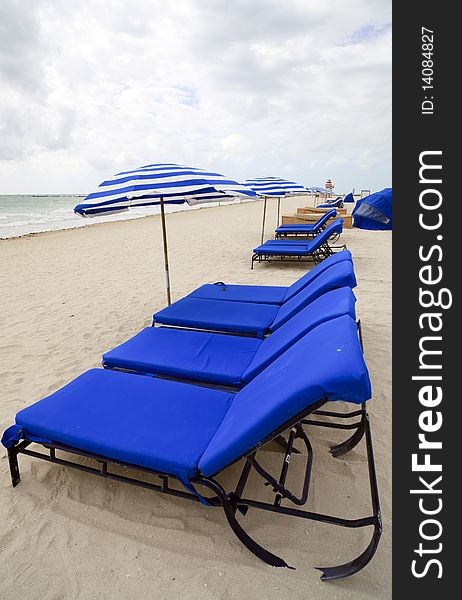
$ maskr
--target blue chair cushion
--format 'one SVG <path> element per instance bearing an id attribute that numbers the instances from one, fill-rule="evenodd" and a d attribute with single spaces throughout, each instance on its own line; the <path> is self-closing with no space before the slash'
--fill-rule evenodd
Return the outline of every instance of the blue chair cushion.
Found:
<path id="1" fill-rule="evenodd" d="M 321 204 L 316 208 L 329 208 L 340 207 L 343 203 L 343 198 L 339 196 L 336 200 L 326 202 L 326 203 Z"/>
<path id="2" fill-rule="evenodd" d="M 248 302 L 255 303 L 280 304 L 289 299 L 309 284 L 320 274 L 330 266 L 344 260 L 352 260 L 351 254 L 347 249 L 336 253 L 324 260 L 309 271 L 289 287 L 275 286 L 227 285 L 229 284 L 206 284 L 198 288 L 187 296 L 191 298 L 198 298 L 218 300 L 230 300 L 236 302 Z"/>
<path id="3" fill-rule="evenodd" d="M 272 244 L 264 244 L 258 247 L 253 250 L 255 254 L 259 255 L 278 256 L 308 256 L 310 253 L 308 249 L 308 245 L 306 241 L 302 245 L 288 244 L 282 243 L 276 246 Z"/>
<path id="4" fill-rule="evenodd" d="M 263 341 L 253 338 L 186 330 L 166 328 L 146 328 L 125 343 L 103 355 L 103 366 L 184 379 L 239 387 L 252 379 L 300 338 L 320 323 L 344 314 L 355 317 L 355 297 L 350 288 L 342 288 L 326 293 L 303 309 Z"/>
<path id="5" fill-rule="evenodd" d="M 342 287 L 347 287 L 354 288 L 356 285 L 356 280 L 352 263 L 348 259 L 332 265 L 322 272 L 308 285 L 283 303 L 270 327 L 270 331 L 274 331 L 290 319 L 306 306 L 322 295 L 329 291 Z"/>
<path id="6" fill-rule="evenodd" d="M 341 233 L 343 229 L 343 219 L 337 219 L 311 240 L 307 241 L 298 241 L 296 240 L 289 242 L 278 240 L 274 240 L 267 242 L 260 246 L 254 249 L 254 253 L 258 255 L 293 256 L 308 256 L 312 254 L 328 241 L 332 235 Z"/>
<path id="7" fill-rule="evenodd" d="M 241 385 L 242 374 L 251 362 L 262 341 L 254 338 L 159 327 L 148 327 L 124 343 L 103 355 L 103 364 L 108 367 L 115 367 L 140 372 L 170 376 L 234 386 Z"/>
<path id="8" fill-rule="evenodd" d="M 271 246 L 276 247 L 282 247 L 287 245 L 292 246 L 292 245 L 299 246 L 306 246 L 310 240 L 297 238 L 298 239 L 293 239 L 287 238 L 289 239 L 272 239 L 264 241 L 264 246 L 267 247 Z"/>
<path id="9" fill-rule="evenodd" d="M 196 474 L 199 460 L 230 406 L 233 396 L 226 392 L 153 378 L 148 376 L 101 369 L 94 369 L 86 372 L 53 394 L 21 411 L 16 415 L 16 422 L 27 434 L 132 464 L 178 476 L 183 480 Z"/>
<path id="10" fill-rule="evenodd" d="M 207 476 L 215 474 L 254 447 L 278 428 L 306 410 L 319 400 L 342 400 L 360 404 L 370 398 L 371 391 L 369 378 L 358 339 L 356 324 L 348 315 L 321 324 L 304 336 L 235 395 L 222 391 L 117 371 L 94 369 L 85 373 L 56 393 L 17 413 L 15 432 L 6 431 L 3 439 L 8 446 L 22 436 L 59 443 L 95 454 L 176 476 L 185 484 L 200 471 Z"/>
<path id="11" fill-rule="evenodd" d="M 220 300 L 228 300 L 240 302 L 262 303 L 273 304 L 281 304 L 287 292 L 287 287 L 277 286 L 262 286 L 240 285 L 216 284 L 205 284 L 192 292 L 186 297 Z"/>
<path id="12" fill-rule="evenodd" d="M 294 225 L 288 224 L 284 224 L 277 228 L 275 232 L 302 231 L 316 231 L 326 224 L 329 219 L 335 217 L 338 212 L 334 209 L 325 212 L 315 223 L 307 224 L 300 224 Z"/>
<path id="13" fill-rule="evenodd" d="M 321 324 L 299 340 L 234 396 L 233 401 L 222 422 L 199 461 L 199 469 L 205 476 L 212 476 L 248 451 L 281 426 L 321 399 L 338 400 L 361 403 L 369 399 L 371 394 L 370 381 L 359 342 L 355 321 L 346 315 Z"/>
<path id="14" fill-rule="evenodd" d="M 286 294 L 284 297 L 284 301 L 290 300 L 294 296 L 300 291 L 310 284 L 317 277 L 327 269 L 332 266 L 345 260 L 353 261 L 352 260 L 351 252 L 347 250 L 342 250 L 344 251 L 337 252 L 327 258 L 318 264 L 290 286 L 287 290 Z"/>
<path id="15" fill-rule="evenodd" d="M 318 297 L 330 290 L 347 286 L 352 288 L 357 286 L 352 263 L 348 260 L 343 260 L 322 271 L 312 282 L 279 306 L 275 305 L 213 300 L 186 297 L 165 308 L 154 315 L 154 322 L 166 325 L 225 332 L 242 333 L 249 333 L 262 337 L 268 330 L 274 331 L 303 308 Z"/>
<path id="16" fill-rule="evenodd" d="M 245 333 L 252 334 L 262 337 L 273 321 L 278 311 L 279 307 L 275 305 L 239 302 L 225 302 L 218 300 L 213 300 L 185 297 L 154 315 L 154 323 L 191 328 L 212 330 L 236 333 Z"/>
<path id="17" fill-rule="evenodd" d="M 265 339 L 258 349 L 251 363 L 242 375 L 242 382 L 247 383 L 253 379 L 272 362 L 302 337 L 320 324 L 343 315 L 347 315 L 354 319 L 356 298 L 350 287 L 343 287 L 323 294 L 297 313 Z"/>
<path id="18" fill-rule="evenodd" d="M 317 230 L 316 223 L 308 223 L 304 224 L 282 225 L 275 229 L 275 233 L 285 233 L 312 232 Z"/>

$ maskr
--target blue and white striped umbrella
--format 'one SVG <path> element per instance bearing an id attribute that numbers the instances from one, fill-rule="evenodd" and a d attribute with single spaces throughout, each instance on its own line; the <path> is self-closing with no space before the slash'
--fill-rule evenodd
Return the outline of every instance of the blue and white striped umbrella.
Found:
<path id="1" fill-rule="evenodd" d="M 164 203 L 181 204 L 186 202 L 191 205 L 210 202 L 215 202 L 225 198 L 244 197 L 253 197 L 257 194 L 248 187 L 217 173 L 175 164 L 153 164 L 130 170 L 121 172 L 100 184 L 96 191 L 88 195 L 82 204 L 77 205 L 73 211 L 83 216 L 121 212 L 133 207 L 156 205 Z"/>
<path id="2" fill-rule="evenodd" d="M 232 199 L 238 197 L 255 197 L 256 193 L 250 188 L 220 174 L 182 165 L 170 164 L 150 164 L 139 168 L 120 172 L 102 183 L 97 190 L 86 197 L 84 203 L 78 205 L 73 209 L 77 214 L 87 217 L 126 211 L 133 207 L 160 205 L 168 305 L 171 299 L 167 241 L 164 204 L 180 204 L 187 203 L 191 205 L 214 202 L 224 199 Z"/>
<path id="3" fill-rule="evenodd" d="M 295 194 L 307 194 L 307 189 L 302 185 L 292 181 L 277 177 L 261 177 L 263 178 L 249 179 L 244 182 L 244 184 L 249 187 L 259 195 L 262 196 L 274 196 L 278 197 Z"/>
<path id="4" fill-rule="evenodd" d="M 263 245 L 266 216 L 267 198 L 270 197 L 278 197 L 277 220 L 277 226 L 279 226 L 280 214 L 280 201 L 281 197 L 293 195 L 306 194 L 310 192 L 301 184 L 278 177 L 261 177 L 263 178 L 248 179 L 244 183 L 259 195 L 264 197 L 263 216 L 262 225 L 261 242 Z"/>
<path id="5" fill-rule="evenodd" d="M 324 195 L 335 195 L 333 191 L 331 190 L 325 189 L 327 188 L 312 186 L 314 187 L 307 188 L 310 194 L 311 193 L 316 193 Z"/>

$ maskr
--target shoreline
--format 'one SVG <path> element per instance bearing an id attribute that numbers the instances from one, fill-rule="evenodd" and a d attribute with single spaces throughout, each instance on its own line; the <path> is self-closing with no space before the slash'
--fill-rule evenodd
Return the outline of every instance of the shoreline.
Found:
<path id="1" fill-rule="evenodd" d="M 82 225 L 74 225 L 67 227 L 57 227 L 41 231 L 35 231 L 4 237 L 0 236 L 0 242 L 13 239 L 25 238 L 62 231 L 77 230 L 98 225 L 108 224 L 146 219 L 147 218 L 160 217 L 160 213 L 146 214 L 140 214 L 132 213 L 122 217 L 123 213 L 121 213 L 120 218 L 116 218 L 111 220 L 101 220 L 105 217 L 80 217 Z M 223 202 L 219 205 L 198 205 L 190 207 L 185 203 L 188 208 L 184 208 L 184 205 L 171 205 L 172 208 L 167 207 L 166 212 L 167 215 L 195 210 L 221 208 L 233 204 L 241 204 L 251 202 L 259 202 L 264 200 L 261 197 L 243 202 Z M 181 206 L 180 209 L 175 207 Z"/>
<path id="2" fill-rule="evenodd" d="M 57 227 L 41 231 L 35 231 L 4 237 L 0 236 L 0 242 L 4 242 L 8 240 L 12 240 L 33 238 L 57 232 L 80 230 L 90 227 L 123 222 L 143 220 L 149 218 L 153 218 L 160 217 L 160 213 L 146 214 L 140 214 L 132 213 L 122 217 L 123 213 L 119 217 L 111 220 L 100 220 L 105 217 L 80 217 L 82 221 L 82 225 L 74 225 L 67 227 Z M 236 206 L 244 204 L 256 204 L 263 203 L 264 197 L 259 198 L 233 202 L 234 201 L 223 201 L 219 204 L 201 204 L 193 206 L 185 205 L 167 205 L 166 214 L 168 220 L 168 215 L 206 209 L 210 210 L 230 206 Z M 306 195 L 294 196 L 281 199 L 281 215 L 284 214 L 284 207 L 289 203 L 296 205 L 305 203 L 306 206 L 313 206 L 313 201 L 315 197 L 312 193 Z M 268 198 L 268 213 L 271 209 L 271 202 L 277 202 L 277 198 Z M 158 208 L 154 206 L 154 211 Z"/>
<path id="3" fill-rule="evenodd" d="M 160 215 L 139 215 L 141 216 L 128 217 L 125 219 L 120 219 L 116 221 L 98 221 L 97 219 L 85 220 L 90 221 L 78 226 L 67 227 L 45 230 L 46 231 L 31 232 L 13 236 L 5 237 L 0 237 L 0 242 L 6 242 L 14 240 L 43 237 L 53 234 L 61 233 L 71 231 L 77 231 L 83 229 L 92 228 L 96 226 L 100 227 L 104 225 L 112 225 L 118 223 L 129 221 L 134 221 L 157 218 Z"/>
<path id="4" fill-rule="evenodd" d="M 118 221 L 103 221 L 91 223 L 86 223 L 79 226 L 63 227 L 50 229 L 42 231 L 32 232 L 9 236 L 7 237 L 0 237 L 0 242 L 5 242 L 13 240 L 32 238 L 49 235 L 50 234 L 78 230 L 89 227 L 105 225 L 111 224 L 123 221 L 129 221 L 147 218 L 151 218 L 158 215 L 144 215 L 142 216 L 129 218 Z"/>

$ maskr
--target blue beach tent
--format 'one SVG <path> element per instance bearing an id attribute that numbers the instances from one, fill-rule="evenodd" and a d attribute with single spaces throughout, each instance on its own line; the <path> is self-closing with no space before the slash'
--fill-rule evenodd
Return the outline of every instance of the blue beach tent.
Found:
<path id="1" fill-rule="evenodd" d="M 392 188 L 385 188 L 358 201 L 352 213 L 354 217 L 354 227 L 371 230 L 392 230 Z"/>
<path id="2" fill-rule="evenodd" d="M 354 196 L 352 192 L 349 192 L 343 199 L 343 203 L 354 203 L 355 201 Z"/>

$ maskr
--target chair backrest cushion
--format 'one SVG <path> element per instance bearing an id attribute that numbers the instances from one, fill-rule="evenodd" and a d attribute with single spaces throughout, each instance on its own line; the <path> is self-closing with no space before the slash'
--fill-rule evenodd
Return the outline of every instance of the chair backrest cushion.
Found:
<path id="1" fill-rule="evenodd" d="M 346 260 L 352 261 L 352 257 L 351 252 L 347 250 L 342 250 L 344 251 L 337 252 L 332 255 L 318 264 L 304 275 L 288 288 L 284 298 L 283 302 L 287 301 L 312 282 L 317 277 L 327 269 L 333 265 Z"/>
<path id="2" fill-rule="evenodd" d="M 252 380 L 265 368 L 298 340 L 321 323 L 346 314 L 354 319 L 356 298 L 350 287 L 343 287 L 325 293 L 309 304 L 290 319 L 262 342 L 248 367 L 242 375 L 242 381 L 246 383 Z"/>
<path id="3" fill-rule="evenodd" d="M 370 381 L 358 338 L 356 322 L 347 315 L 321 324 L 302 338 L 235 395 L 231 405 L 222 422 L 199 461 L 199 469 L 206 476 L 213 475 L 243 455 L 280 427 L 321 399 L 338 400 L 361 403 L 369 399 L 371 395 Z"/>
<path id="4" fill-rule="evenodd" d="M 328 219 L 334 218 L 337 214 L 337 212 L 335 208 L 331 209 L 333 210 L 329 210 L 324 213 L 318 220 L 314 225 L 314 230 L 316 230 L 323 226 L 330 220 Z"/>
<path id="5" fill-rule="evenodd" d="M 326 223 L 330 218 L 334 218 L 337 214 L 336 208 L 334 208 L 325 212 L 321 216 L 316 222 L 312 223 L 306 222 L 308 223 L 288 224 L 282 224 L 276 228 L 275 232 L 283 232 L 288 229 L 289 231 L 296 230 L 305 231 L 306 228 L 312 232 L 316 231 Z"/>
<path id="6" fill-rule="evenodd" d="M 356 285 L 356 279 L 352 262 L 347 260 L 333 265 L 324 271 L 307 286 L 294 296 L 282 304 L 277 313 L 270 327 L 270 331 L 274 331 L 310 303 L 323 294 L 334 289 L 342 287 L 347 287 L 354 288 Z"/>
<path id="7" fill-rule="evenodd" d="M 339 197 L 332 201 L 329 201 L 325 203 L 318 205 L 318 208 L 334 207 L 338 207 L 342 205 L 343 201 L 343 197 Z"/>
<path id="8" fill-rule="evenodd" d="M 308 254 L 310 254 L 319 248 L 324 244 L 327 243 L 330 237 L 335 234 L 341 234 L 343 229 L 343 219 L 339 218 L 334 221 L 330 224 L 313 239 L 308 242 L 307 249 Z"/>

